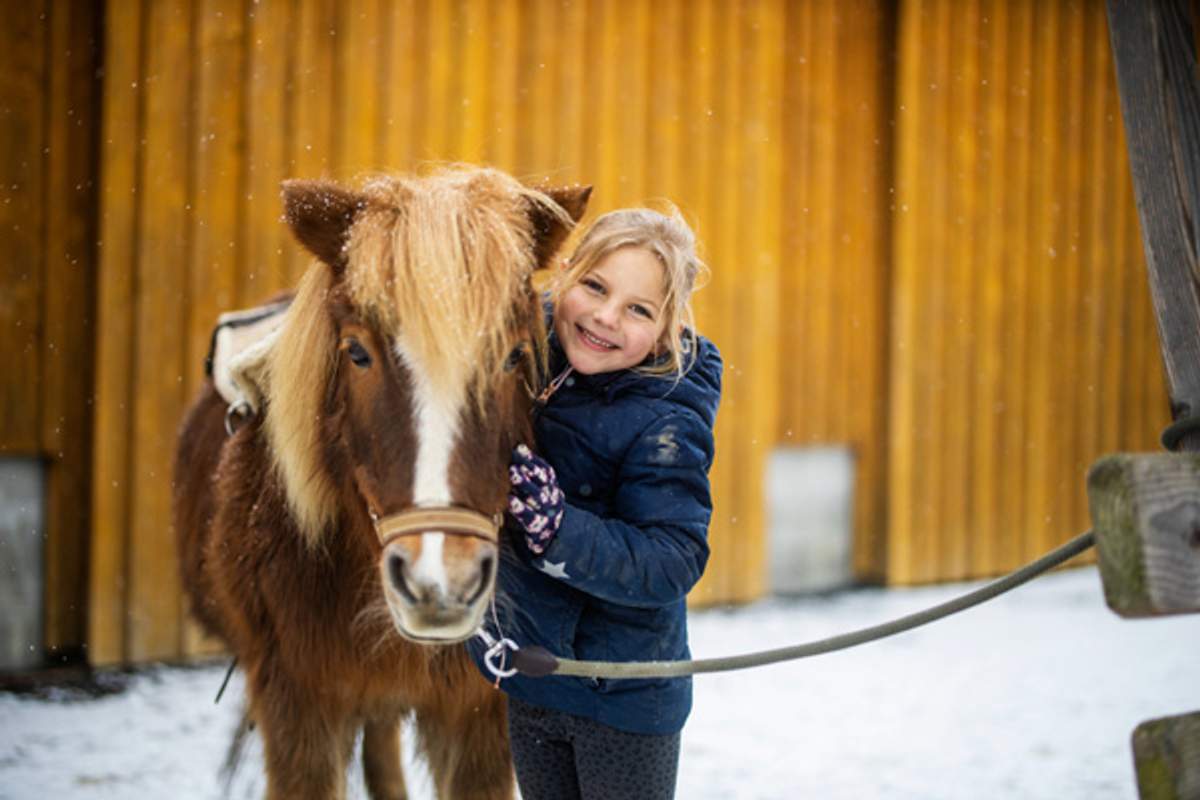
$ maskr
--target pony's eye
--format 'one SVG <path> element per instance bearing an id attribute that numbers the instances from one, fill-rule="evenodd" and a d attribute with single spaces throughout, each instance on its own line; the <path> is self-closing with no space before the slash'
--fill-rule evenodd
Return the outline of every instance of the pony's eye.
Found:
<path id="1" fill-rule="evenodd" d="M 504 363 L 503 368 L 505 372 L 511 372 L 524 360 L 526 353 L 526 345 L 523 343 L 513 349 L 507 357 Z"/>
<path id="2" fill-rule="evenodd" d="M 361 368 L 369 367 L 372 362 L 371 356 L 363 346 L 356 340 L 352 338 L 348 339 L 346 351 L 352 363 Z"/>

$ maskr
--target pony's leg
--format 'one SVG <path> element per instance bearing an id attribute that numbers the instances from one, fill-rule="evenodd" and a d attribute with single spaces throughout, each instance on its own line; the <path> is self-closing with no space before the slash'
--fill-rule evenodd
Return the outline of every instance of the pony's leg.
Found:
<path id="1" fill-rule="evenodd" d="M 271 696 L 254 698 L 254 717 L 262 736 L 268 781 L 267 800 L 345 800 L 346 769 L 353 749 L 356 729 L 344 715 L 323 715 L 314 708 L 314 697 L 299 698 L 290 692 L 287 698 L 274 691 Z"/>
<path id="2" fill-rule="evenodd" d="M 374 800 L 406 800 L 407 796 L 401 759 L 399 720 L 392 718 L 384 720 L 370 720 L 364 725 L 363 754 L 364 773 L 369 795 Z"/>
<path id="3" fill-rule="evenodd" d="M 439 799 L 444 800 L 511 800 L 514 790 L 514 777 L 507 731 L 507 708 L 504 695 L 480 679 L 467 687 L 455 687 L 454 698 L 437 707 L 419 711 L 416 718 L 421 750 L 426 754 Z"/>

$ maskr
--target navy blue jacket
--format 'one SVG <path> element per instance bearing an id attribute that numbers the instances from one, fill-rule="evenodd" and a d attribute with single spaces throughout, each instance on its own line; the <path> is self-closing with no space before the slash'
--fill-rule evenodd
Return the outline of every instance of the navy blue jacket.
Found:
<path id="1" fill-rule="evenodd" d="M 537 451 L 554 466 L 567 503 L 561 527 L 542 557 L 529 552 L 520 529 L 504 532 L 497 598 L 501 632 L 521 646 L 540 645 L 559 656 L 586 660 L 627 661 L 688 659 L 685 597 L 703 573 L 708 557 L 707 531 L 712 509 L 707 473 L 714 457 L 713 427 L 721 390 L 722 361 L 715 345 L 700 336 L 690 339 L 698 354 L 683 378 L 649 376 L 629 370 L 593 375 L 572 374 L 534 415 Z M 533 678 L 517 675 L 500 683 L 505 692 L 528 703 L 586 717 L 619 729 L 643 734 L 668 734 L 680 731 L 691 709 L 691 678 L 602 680 L 556 676 Z M 550 375 L 557 375 L 566 365 L 565 355 L 551 335 Z M 483 648 L 477 639 L 470 646 L 478 664 Z"/>

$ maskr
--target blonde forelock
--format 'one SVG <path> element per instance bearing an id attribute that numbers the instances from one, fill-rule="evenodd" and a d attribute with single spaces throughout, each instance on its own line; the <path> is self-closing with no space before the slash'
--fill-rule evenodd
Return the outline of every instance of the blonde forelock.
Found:
<path id="1" fill-rule="evenodd" d="M 419 363 L 426 380 L 441 394 L 457 395 L 472 386 L 475 399 L 481 403 L 490 382 L 481 379 L 504 361 L 528 291 L 529 280 L 535 268 L 530 213 L 531 205 L 550 211 L 570 226 L 570 218 L 549 198 L 497 170 L 449 170 L 427 177 L 380 177 L 367 183 L 364 192 L 369 201 L 351 230 L 347 248 L 347 282 L 352 303 L 375 321 Z"/>

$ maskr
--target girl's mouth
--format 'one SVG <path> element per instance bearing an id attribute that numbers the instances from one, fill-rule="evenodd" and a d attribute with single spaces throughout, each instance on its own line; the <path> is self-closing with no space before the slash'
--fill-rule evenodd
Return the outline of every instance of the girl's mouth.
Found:
<path id="1" fill-rule="evenodd" d="M 576 327 L 579 334 L 580 341 L 590 348 L 598 351 L 607 352 L 613 350 L 618 349 L 618 346 L 601 338 L 596 336 L 577 324 Z"/>

